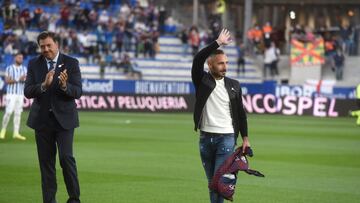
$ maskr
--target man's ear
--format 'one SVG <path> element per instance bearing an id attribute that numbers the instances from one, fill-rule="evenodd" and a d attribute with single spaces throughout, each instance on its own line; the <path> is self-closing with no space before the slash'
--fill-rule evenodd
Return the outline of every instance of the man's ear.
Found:
<path id="1" fill-rule="evenodd" d="M 207 64 L 210 70 L 212 67 L 212 62 L 211 58 L 208 58 L 207 63 Z"/>
<path id="2" fill-rule="evenodd" d="M 211 63 L 208 63 L 208 69 L 211 74 L 212 72 L 212 67 Z"/>

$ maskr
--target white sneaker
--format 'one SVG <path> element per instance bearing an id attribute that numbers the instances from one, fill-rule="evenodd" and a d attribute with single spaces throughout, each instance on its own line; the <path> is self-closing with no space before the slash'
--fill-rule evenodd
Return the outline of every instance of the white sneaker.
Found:
<path id="1" fill-rule="evenodd" d="M 6 129 L 1 129 L 0 134 L 0 139 L 5 139 Z"/>
<path id="2" fill-rule="evenodd" d="M 26 140 L 26 137 L 23 136 L 19 134 L 14 134 L 13 137 L 14 139 L 25 140 Z"/>

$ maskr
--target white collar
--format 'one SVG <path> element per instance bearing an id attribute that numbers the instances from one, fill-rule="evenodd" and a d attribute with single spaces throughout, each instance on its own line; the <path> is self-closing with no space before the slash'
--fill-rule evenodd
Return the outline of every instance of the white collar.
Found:
<path id="1" fill-rule="evenodd" d="M 50 60 L 46 58 L 45 58 L 47 63 L 51 62 L 49 61 L 54 61 L 56 65 L 59 55 L 59 51 L 58 51 L 54 59 Z"/>

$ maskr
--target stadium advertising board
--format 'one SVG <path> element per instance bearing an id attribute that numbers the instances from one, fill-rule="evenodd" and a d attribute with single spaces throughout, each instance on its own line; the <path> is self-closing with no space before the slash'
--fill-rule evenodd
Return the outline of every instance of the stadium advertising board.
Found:
<path id="1" fill-rule="evenodd" d="M 146 81 L 124 80 L 92 80 L 83 79 L 83 86 L 84 94 L 80 99 L 76 101 L 78 108 L 82 110 L 127 111 L 160 112 L 192 112 L 195 100 L 194 95 L 195 91 L 191 82 Z M 308 115 L 324 117 L 328 117 L 347 116 L 349 111 L 357 109 L 355 102 L 355 87 L 351 88 L 337 88 L 327 82 L 317 83 L 307 83 L 300 86 L 282 85 L 278 85 L 273 81 L 265 81 L 267 82 L 255 84 L 241 84 L 244 101 L 244 106 L 249 113 L 260 113 L 294 115 Z M 5 88 L 4 78 L 0 78 L 0 107 L 5 107 L 5 98 L 3 95 Z M 31 100 L 25 99 L 24 108 L 29 108 L 31 104 Z"/>
<path id="2" fill-rule="evenodd" d="M 289 95 L 288 96 L 278 97 L 272 94 L 257 94 L 253 95 L 245 95 L 243 98 L 243 102 L 245 110 L 250 113 L 267 114 L 300 115 L 298 116 L 307 115 L 319 117 L 331 117 L 348 116 L 348 111 L 357 109 L 356 100 L 344 99 L 329 98 L 323 97 L 308 97 L 302 96 L 298 97 Z"/>
<path id="3" fill-rule="evenodd" d="M 135 80 L 116 80 L 94 79 L 82 79 L 83 92 L 88 93 L 109 93 L 132 94 L 157 95 L 186 95 L 195 94 L 195 90 L 193 84 L 190 82 L 155 81 Z M 299 96 L 316 97 L 318 96 L 332 98 L 352 99 L 355 98 L 355 87 L 336 87 L 326 82 L 312 84 L 310 83 L 296 86 L 290 85 L 277 85 L 275 81 L 266 81 L 262 83 L 242 83 L 241 86 L 243 95 L 268 94 L 273 94 L 279 97 L 288 96 L 286 95 Z M 0 77 L 0 91 L 4 92 L 6 85 L 3 77 Z"/>
<path id="4" fill-rule="evenodd" d="M 193 104 L 194 100 L 193 95 L 165 95 L 123 94 L 116 94 L 112 93 L 108 94 L 92 93 L 84 93 L 80 99 L 75 100 L 78 110 L 105 111 L 110 111 L 149 112 L 193 112 Z M 31 105 L 33 100 L 28 99 L 24 98 L 24 103 L 23 107 L 26 109 L 29 109 Z M 6 96 L 2 94 L 0 96 L 0 107 L 4 108 L 6 104 Z"/>
<path id="5" fill-rule="evenodd" d="M 159 95 L 182 95 L 195 94 L 195 90 L 193 84 L 190 82 L 155 81 L 135 80 L 106 80 L 84 79 L 82 83 L 84 92 L 89 93 L 109 93 L 132 94 Z M 328 82 L 320 82 L 312 83 L 310 82 L 303 85 L 277 85 L 275 81 L 266 81 L 262 83 L 241 83 L 242 91 L 243 95 L 268 94 L 272 94 L 281 97 L 289 95 L 293 96 L 320 97 L 351 99 L 355 98 L 355 87 L 336 87 Z"/>
<path id="6" fill-rule="evenodd" d="M 309 84 L 299 85 L 278 85 L 276 86 L 275 93 L 276 97 L 292 96 L 303 97 L 325 97 L 329 98 L 350 99 L 354 99 L 355 97 L 355 87 L 336 87 L 333 85 L 325 83 L 321 84 L 315 84 L 307 83 Z"/>
<path id="7" fill-rule="evenodd" d="M 134 80 L 110 80 L 84 79 L 82 83 L 84 92 L 93 93 L 122 93 L 139 94 L 166 95 L 170 95 L 177 94 L 182 95 L 191 94 L 195 94 L 195 89 L 192 82 L 158 81 Z M 275 93 L 276 81 L 266 81 L 263 83 L 256 83 L 246 84 L 248 83 L 241 84 L 243 94 L 262 94 Z"/>
<path id="8" fill-rule="evenodd" d="M 333 117 L 348 116 L 349 111 L 357 109 L 356 100 L 352 99 L 343 99 L 320 97 L 312 97 L 299 96 L 301 97 L 291 96 L 277 97 L 272 94 L 261 94 L 249 95 L 243 95 L 243 102 L 245 110 L 249 113 L 266 114 L 300 115 L 298 116 L 307 115 L 322 117 Z M 80 99 L 76 100 L 77 108 L 80 110 L 103 111 L 143 112 L 193 112 L 195 100 L 195 95 L 156 95 L 134 94 L 118 94 L 112 93 L 108 94 L 94 93 L 85 93 Z M 0 94 L 0 107 L 4 107 L 6 103 L 5 96 Z M 32 100 L 24 99 L 24 108 L 26 109 L 31 106 Z"/>
<path id="9" fill-rule="evenodd" d="M 193 110 L 192 105 L 193 99 L 191 95 L 144 95 L 138 94 L 134 95 L 122 94 L 87 94 L 87 93 L 80 98 L 81 99 L 76 100 L 77 108 L 85 110 L 101 110 L 130 111 L 153 112 L 188 112 Z"/>
<path id="10" fill-rule="evenodd" d="M 194 88 L 191 82 L 183 82 L 161 81 L 155 81 L 133 80 L 102 80 L 88 79 L 84 79 L 82 82 L 84 92 L 95 93 L 93 92 L 100 93 L 121 93 L 144 94 L 168 95 L 173 94 L 190 94 L 194 93 Z"/>

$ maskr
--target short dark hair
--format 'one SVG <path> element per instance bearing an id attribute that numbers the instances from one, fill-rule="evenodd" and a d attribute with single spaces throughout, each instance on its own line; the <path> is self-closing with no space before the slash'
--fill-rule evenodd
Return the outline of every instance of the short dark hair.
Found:
<path id="1" fill-rule="evenodd" d="M 16 52 L 16 53 L 12 55 L 15 57 L 19 55 L 23 55 L 23 53 L 21 52 Z"/>
<path id="2" fill-rule="evenodd" d="M 209 58 L 216 56 L 216 55 L 225 54 L 223 50 L 219 49 L 215 49 L 217 50 L 212 51 L 210 55 L 209 54 Z"/>
<path id="3" fill-rule="evenodd" d="M 53 39 L 53 41 L 58 43 L 59 41 L 59 39 L 56 33 L 49 31 L 44 31 L 40 33 L 37 38 L 37 42 L 39 45 L 40 40 L 43 40 L 49 37 Z"/>

